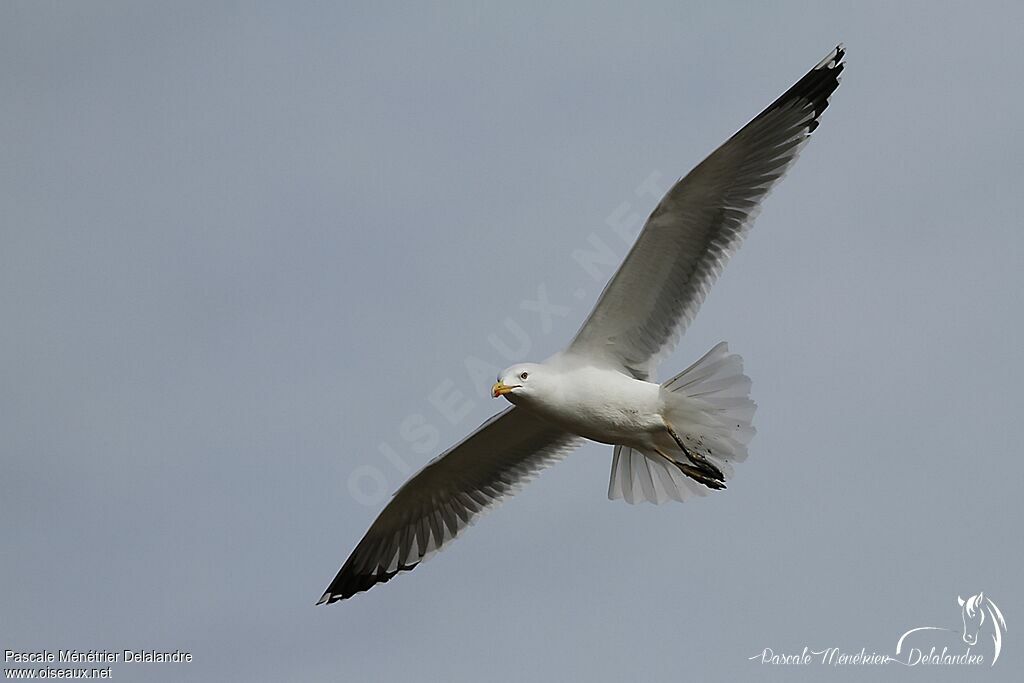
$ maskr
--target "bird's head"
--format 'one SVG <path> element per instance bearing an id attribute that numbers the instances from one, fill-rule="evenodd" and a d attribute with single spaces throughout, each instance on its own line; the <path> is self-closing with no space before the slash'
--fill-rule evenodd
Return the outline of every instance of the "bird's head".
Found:
<path id="1" fill-rule="evenodd" d="M 512 403 L 517 403 L 519 399 L 532 397 L 543 383 L 544 372 L 543 367 L 537 364 L 524 363 L 512 366 L 501 372 L 492 388 L 492 396 L 495 398 L 503 396 Z"/>

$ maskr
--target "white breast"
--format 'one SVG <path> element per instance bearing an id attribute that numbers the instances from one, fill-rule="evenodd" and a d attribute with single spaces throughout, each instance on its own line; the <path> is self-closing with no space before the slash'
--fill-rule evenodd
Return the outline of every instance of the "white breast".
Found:
<path id="1" fill-rule="evenodd" d="M 557 380 L 545 385 L 545 391 L 535 397 L 528 407 L 557 423 L 567 430 L 589 439 L 605 443 L 627 445 L 646 440 L 643 435 L 663 429 L 661 414 L 662 404 L 659 385 L 635 379 L 613 370 L 587 366 L 566 368 L 560 371 Z"/>

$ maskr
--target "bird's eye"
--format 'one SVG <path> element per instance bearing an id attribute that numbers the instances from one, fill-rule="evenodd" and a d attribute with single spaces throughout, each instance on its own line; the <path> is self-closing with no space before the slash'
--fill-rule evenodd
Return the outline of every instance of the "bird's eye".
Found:
<path id="1" fill-rule="evenodd" d="M 520 379 L 522 380 L 526 380 L 528 377 L 528 373 L 524 371 L 520 375 Z"/>

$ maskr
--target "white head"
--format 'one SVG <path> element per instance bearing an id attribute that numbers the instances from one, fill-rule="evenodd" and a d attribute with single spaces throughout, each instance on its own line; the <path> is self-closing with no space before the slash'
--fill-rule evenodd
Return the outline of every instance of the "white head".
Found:
<path id="1" fill-rule="evenodd" d="M 497 381 L 492 388 L 492 396 L 496 398 L 502 396 L 514 404 L 521 400 L 536 397 L 545 384 L 546 374 L 544 366 L 532 363 L 520 363 L 503 370 L 498 376 Z"/>

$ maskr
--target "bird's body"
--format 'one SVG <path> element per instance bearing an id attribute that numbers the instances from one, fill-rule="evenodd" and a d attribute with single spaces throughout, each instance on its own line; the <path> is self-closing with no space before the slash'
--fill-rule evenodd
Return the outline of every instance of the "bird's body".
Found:
<path id="1" fill-rule="evenodd" d="M 536 382 L 543 377 L 542 391 L 527 395 L 517 395 L 512 391 L 508 396 L 511 403 L 529 410 L 567 431 L 593 441 L 608 444 L 640 445 L 650 441 L 644 437 L 664 429 L 662 414 L 664 402 L 660 385 L 631 377 L 618 370 L 596 366 L 570 354 L 559 354 L 544 363 L 535 365 L 528 381 Z"/>
<path id="2" fill-rule="evenodd" d="M 483 513 L 586 439 L 614 446 L 608 497 L 633 502 L 681 501 L 725 488 L 735 464 L 746 459 L 755 407 L 740 358 L 721 342 L 686 370 L 659 385 L 651 381 L 659 359 L 670 351 L 696 314 L 712 283 L 745 236 L 765 196 L 797 158 L 839 83 L 845 52 L 840 45 L 774 102 L 676 183 L 652 212 L 638 238 L 568 348 L 541 364 L 516 364 L 502 372 L 491 391 L 514 404 L 430 462 L 404 484 L 378 516 L 322 596 L 321 604 L 345 599 L 411 569 L 450 542 Z"/>

